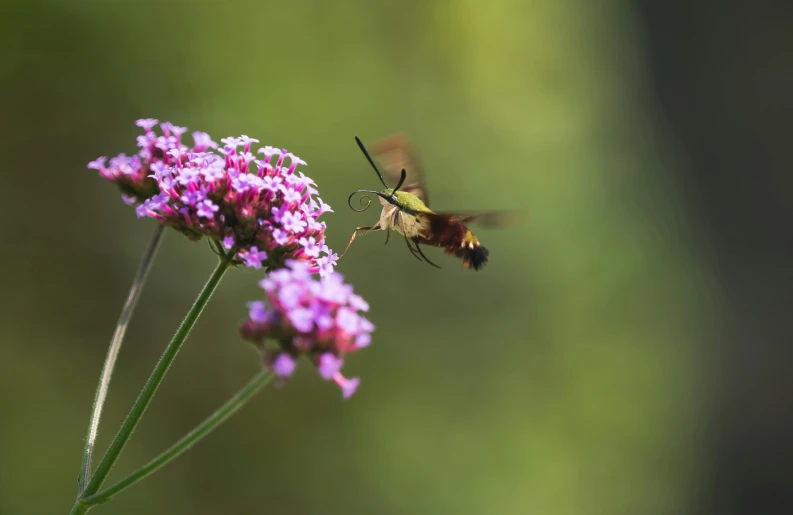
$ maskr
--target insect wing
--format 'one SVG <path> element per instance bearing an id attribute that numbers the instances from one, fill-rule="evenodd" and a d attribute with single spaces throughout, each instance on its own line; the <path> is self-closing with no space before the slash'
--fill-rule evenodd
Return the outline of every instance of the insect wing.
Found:
<path id="1" fill-rule="evenodd" d="M 381 163 L 390 185 L 397 185 L 403 169 L 407 171 L 407 177 L 403 185 L 400 189 L 417 196 L 425 205 L 429 206 L 429 199 L 424 178 L 424 174 L 413 147 L 404 135 L 399 134 L 378 141 L 372 146 L 373 152 Z"/>
<path id="2" fill-rule="evenodd" d="M 480 226 L 488 228 L 513 228 L 520 224 L 524 217 L 519 211 L 496 211 L 474 212 L 456 211 L 454 212 L 436 212 L 435 215 L 451 219 L 453 221 L 467 224 L 474 223 Z"/>

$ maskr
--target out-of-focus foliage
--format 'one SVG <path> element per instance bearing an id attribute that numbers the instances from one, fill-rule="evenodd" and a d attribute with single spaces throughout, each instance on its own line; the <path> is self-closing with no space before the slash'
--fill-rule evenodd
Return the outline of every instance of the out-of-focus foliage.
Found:
<path id="1" fill-rule="evenodd" d="M 3 308 L 0 312 L 0 514 L 65 513 L 73 499 L 91 397 L 120 305 L 153 226 L 120 202 L 117 192 L 84 165 L 98 156 L 134 151 L 135 118 L 154 117 L 222 137 L 243 133 L 299 154 L 335 213 L 327 216 L 329 245 L 341 251 L 354 227 L 375 221 L 376 210 L 356 214 L 345 206 L 349 191 L 379 186 L 352 137 L 369 141 L 404 130 L 419 147 L 435 209 L 521 208 L 528 216 L 513 230 L 478 229 L 477 236 L 491 250 L 491 263 L 479 274 L 464 270 L 458 261 L 429 250 L 441 271 L 417 262 L 397 238 L 384 247 L 382 233 L 359 238 L 337 268 L 371 304 L 370 317 L 377 326 L 372 347 L 349 361 L 345 370 L 363 379 L 356 397 L 343 403 L 337 390 L 304 369 L 283 390 L 269 389 L 192 452 L 95 513 L 480 514 L 674 513 L 686 506 L 697 464 L 694 448 L 697 378 L 710 319 L 710 278 L 699 260 L 673 185 L 664 170 L 681 165 L 646 88 L 643 49 L 632 12 L 620 2 L 494 0 L 489 2 L 190 2 L 8 1 L 0 7 L 0 72 L 4 169 Z M 110 481 L 139 466 L 199 421 L 253 375 L 257 356 L 235 333 L 249 299 L 258 296 L 256 272 L 233 272 L 227 277 L 195 329 Z M 100 431 L 100 448 L 109 441 L 157 358 L 214 265 L 209 247 L 169 232 L 127 337 Z"/>

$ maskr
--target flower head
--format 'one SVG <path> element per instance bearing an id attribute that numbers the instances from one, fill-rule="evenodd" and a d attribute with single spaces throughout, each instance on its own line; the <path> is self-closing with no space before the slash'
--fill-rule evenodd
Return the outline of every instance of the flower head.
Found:
<path id="1" fill-rule="evenodd" d="M 102 157 L 88 164 L 88 168 L 97 170 L 100 175 L 120 188 L 125 202 L 134 206 L 138 217 L 151 217 L 195 240 L 207 236 L 227 249 L 234 248 L 236 252 L 236 263 L 255 268 L 280 268 L 288 258 L 307 262 L 313 271 L 329 276 L 335 264 L 335 255 L 325 246 L 325 224 L 316 220 L 321 214 L 331 210 L 321 200 L 312 198 L 316 194 L 315 183 L 301 172 L 295 175 L 296 165 L 306 165 L 303 161 L 285 150 L 266 147 L 258 149 L 265 159 L 256 160 L 250 146 L 259 141 L 246 136 L 223 138 L 220 146 L 205 132 L 193 132 L 193 146 L 186 145 L 181 139 L 188 129 L 165 122 L 159 124 L 161 136 L 155 130 L 159 121 L 152 119 L 142 119 L 135 123 L 145 131 L 137 139 L 139 150 L 133 157 L 122 154 L 110 159 Z"/>
<path id="2" fill-rule="evenodd" d="M 242 338 L 255 344 L 264 352 L 264 363 L 283 379 L 292 374 L 297 357 L 304 355 L 315 364 L 321 377 L 339 385 L 345 398 L 352 396 L 359 383 L 359 378 L 346 378 L 340 373 L 346 355 L 369 345 L 374 325 L 360 314 L 369 310 L 369 305 L 359 296 L 353 293 L 353 287 L 345 283 L 341 274 L 334 273 L 318 280 L 312 277 L 310 268 L 306 263 L 294 260 L 287 260 L 285 268 L 273 271 L 260 283 L 267 296 L 267 303 L 257 301 L 249 303 L 249 316 L 240 328 Z"/>

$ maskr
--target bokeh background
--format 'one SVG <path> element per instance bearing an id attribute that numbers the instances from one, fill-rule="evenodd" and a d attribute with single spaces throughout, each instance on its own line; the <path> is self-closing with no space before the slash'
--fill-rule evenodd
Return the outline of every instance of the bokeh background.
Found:
<path id="1" fill-rule="evenodd" d="M 344 204 L 349 191 L 378 185 L 352 138 L 370 141 L 404 130 L 418 146 L 435 206 L 440 209 L 524 208 L 527 217 L 517 229 L 476 231 L 491 251 L 491 265 L 474 274 L 437 251 L 430 255 L 444 267 L 440 271 L 414 260 L 397 240 L 384 247 L 382 234 L 359 238 L 338 269 L 372 305 L 370 316 L 377 326 L 373 346 L 349 359 L 347 370 L 362 377 L 362 387 L 350 402 L 304 367 L 283 390 L 267 389 L 225 425 L 167 468 L 93 512 L 110 514 L 564 514 L 791 513 L 791 310 L 793 303 L 790 164 L 793 25 L 789 3 L 647 2 L 568 0 L 262 2 L 49 0 L 0 3 L 0 94 L 4 226 L 0 326 L 0 514 L 66 513 L 72 504 L 90 404 L 108 340 L 153 223 L 136 219 L 114 188 L 84 166 L 98 156 L 135 152 L 136 118 L 155 117 L 220 137 L 246 134 L 297 153 L 336 212 L 326 217 L 330 246 L 341 250 L 353 227 L 374 221 L 376 212 L 354 213 Z M 258 368 L 256 354 L 235 333 L 249 299 L 260 298 L 257 272 L 229 273 L 184 348 L 109 481 L 117 480 L 169 445 L 239 388 Z M 207 245 L 168 233 L 125 342 L 100 430 L 100 449 L 109 442 L 156 360 L 216 262 Z"/>

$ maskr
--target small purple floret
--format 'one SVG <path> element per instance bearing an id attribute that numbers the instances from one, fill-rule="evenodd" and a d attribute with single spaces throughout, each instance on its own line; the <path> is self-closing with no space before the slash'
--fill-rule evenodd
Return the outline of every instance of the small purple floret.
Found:
<path id="1" fill-rule="evenodd" d="M 314 325 L 313 313 L 310 309 L 302 307 L 297 307 L 288 312 L 288 317 L 293 326 L 298 332 L 305 333 L 311 332 Z"/>
<path id="2" fill-rule="evenodd" d="M 268 322 L 270 317 L 265 304 L 263 301 L 253 301 L 248 303 L 249 311 L 249 318 L 254 322 L 259 323 L 263 323 Z"/>
<path id="3" fill-rule="evenodd" d="M 356 377 L 354 378 L 346 378 L 339 373 L 334 377 L 334 381 L 339 385 L 342 390 L 343 397 L 346 399 L 350 398 L 356 391 L 360 383 L 360 379 Z"/>
<path id="4" fill-rule="evenodd" d="M 327 380 L 331 380 L 340 370 L 343 364 L 343 360 L 328 352 L 323 354 L 319 357 L 318 369 L 320 376 Z"/>
<path id="5" fill-rule="evenodd" d="M 314 237 L 305 238 L 304 237 L 299 239 L 299 243 L 303 248 L 306 255 L 314 258 L 318 258 L 321 250 L 321 246 L 317 243 Z"/>
<path id="6" fill-rule="evenodd" d="M 292 357 L 285 353 L 280 353 L 273 362 L 272 369 L 279 377 L 290 377 L 296 368 L 296 361 Z"/>
<path id="7" fill-rule="evenodd" d="M 142 128 L 147 132 L 157 125 L 158 120 L 149 118 L 150 119 L 140 119 L 136 121 L 136 125 Z"/>
<path id="8" fill-rule="evenodd" d="M 260 251 L 255 245 L 249 249 L 245 253 L 243 257 L 243 262 L 246 266 L 258 269 L 262 267 L 262 261 L 267 260 L 267 255 L 266 251 Z"/>
<path id="9" fill-rule="evenodd" d="M 282 225 L 285 230 L 292 233 L 301 233 L 306 226 L 306 222 L 304 222 L 301 215 L 290 211 L 286 211 L 282 217 Z"/>

